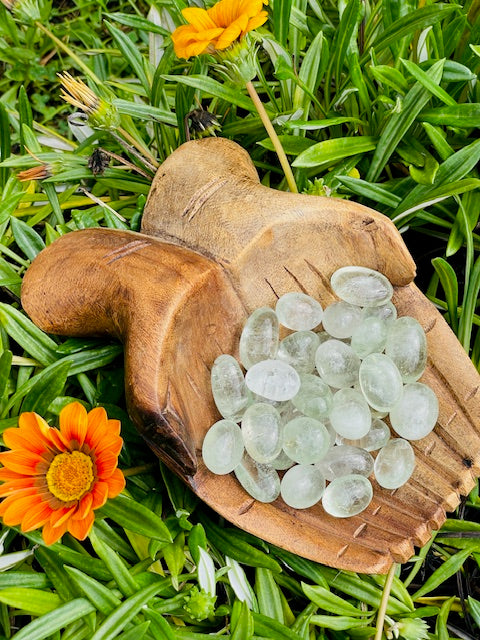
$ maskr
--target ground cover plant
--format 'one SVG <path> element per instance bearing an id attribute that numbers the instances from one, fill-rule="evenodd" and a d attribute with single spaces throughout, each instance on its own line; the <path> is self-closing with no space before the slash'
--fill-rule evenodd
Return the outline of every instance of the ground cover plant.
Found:
<path id="1" fill-rule="evenodd" d="M 0 7 L 0 287 L 0 432 L 16 427 L 21 413 L 34 411 L 55 425 L 62 410 L 77 401 L 87 409 L 103 406 L 111 420 L 120 420 L 124 445 L 118 456 L 127 489 L 96 510 L 95 525 L 82 543 L 71 532 L 47 546 L 39 530 L 22 533 L 18 526 L 2 526 L 0 537 L 0 637 L 19 640 L 144 639 L 190 639 L 210 637 L 347 640 L 351 638 L 475 639 L 480 632 L 478 489 L 474 490 L 424 548 L 394 575 L 383 624 L 377 620 L 386 578 L 340 572 L 292 555 L 232 527 L 208 509 L 156 460 L 132 427 L 123 403 L 122 347 L 114 341 L 52 338 L 35 327 L 21 310 L 19 295 L 23 273 L 40 250 L 64 233 L 95 226 L 137 230 L 155 168 L 188 137 L 216 134 L 231 138 L 248 150 L 265 185 L 287 190 L 288 184 L 249 91 L 232 77 L 232 62 L 206 53 L 181 60 L 175 54 L 169 33 L 183 22 L 184 0 L 52 3 L 45 0 L 2 0 Z M 264 7 L 269 17 L 250 34 L 247 63 L 254 66 L 252 81 L 293 168 L 294 181 L 301 192 L 355 200 L 378 209 L 395 222 L 418 261 L 420 287 L 442 311 L 476 367 L 480 366 L 478 295 L 480 284 L 479 189 L 480 127 L 480 2 L 277 0 Z"/>

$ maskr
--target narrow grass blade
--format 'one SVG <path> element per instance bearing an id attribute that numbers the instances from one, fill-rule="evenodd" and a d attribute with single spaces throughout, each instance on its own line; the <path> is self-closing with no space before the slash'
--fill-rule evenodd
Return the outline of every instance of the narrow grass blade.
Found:
<path id="1" fill-rule="evenodd" d="M 146 72 L 147 61 L 143 57 L 138 48 L 130 38 L 122 31 L 107 21 L 104 21 L 108 29 L 127 62 L 129 63 L 148 94 L 150 93 L 150 84 L 151 84 Z"/>
<path id="2" fill-rule="evenodd" d="M 70 362 L 62 360 L 48 366 L 38 377 L 35 383 L 26 395 L 22 404 L 22 411 L 33 411 L 43 416 L 50 405 L 58 396 L 62 395 L 70 368 Z"/>
<path id="3" fill-rule="evenodd" d="M 419 120 L 435 125 L 444 125 L 452 127 L 465 128 L 480 128 L 480 103 L 465 103 L 452 106 L 441 107 L 425 110 L 419 115 Z"/>
<path id="4" fill-rule="evenodd" d="M 0 164 L 9 157 L 11 153 L 11 145 L 10 126 L 7 112 L 2 102 L 0 102 Z M 10 171 L 11 170 L 5 167 L 0 167 L 0 190 L 3 190 L 7 182 Z"/>
<path id="5" fill-rule="evenodd" d="M 374 202 L 379 202 L 393 208 L 397 206 L 401 202 L 401 198 L 375 183 L 370 183 L 364 180 L 357 178 L 353 178 L 349 176 L 336 175 L 337 179 L 343 184 L 351 190 L 354 194 L 366 197 L 370 199 Z"/>
<path id="6" fill-rule="evenodd" d="M 412 596 L 414 601 L 416 601 L 421 597 L 429 593 L 442 584 L 449 578 L 462 568 L 464 563 L 471 554 L 469 549 L 460 551 L 449 558 L 435 571 L 427 579 L 419 589 Z"/>
<path id="7" fill-rule="evenodd" d="M 45 573 L 39 573 L 31 571 L 8 571 L 0 573 L 0 590 L 9 587 L 26 587 L 36 589 L 43 589 L 50 588 L 52 585 Z"/>
<path id="8" fill-rule="evenodd" d="M 324 628 L 338 631 L 354 629 L 363 627 L 367 627 L 372 623 L 372 618 L 361 620 L 345 616 L 314 615 L 310 618 L 310 622 L 315 625 Z"/>
<path id="9" fill-rule="evenodd" d="M 282 0 L 274 3 L 272 15 L 273 23 L 273 29 L 275 37 L 282 46 L 286 46 L 290 25 L 290 17 L 292 6 L 292 0 Z"/>
<path id="10" fill-rule="evenodd" d="M 279 139 L 284 150 L 287 155 L 293 155 L 297 156 L 314 145 L 315 141 L 301 136 L 289 135 L 279 135 Z M 265 138 L 257 143 L 270 151 L 274 151 L 274 147 L 270 138 Z"/>
<path id="11" fill-rule="evenodd" d="M 267 616 L 257 613 L 252 613 L 254 624 L 255 635 L 273 639 L 274 640 L 302 640 L 302 638 L 296 633 L 292 631 L 285 625 Z"/>
<path id="12" fill-rule="evenodd" d="M 56 343 L 38 328 L 23 314 L 10 305 L 0 303 L 0 321 L 9 336 L 14 340 L 31 356 L 40 362 L 45 366 L 54 362 L 57 358 L 55 353 Z"/>
<path id="13" fill-rule="evenodd" d="M 115 581 L 118 587 L 123 594 L 128 597 L 132 595 L 138 591 L 138 586 L 135 580 L 128 570 L 126 565 L 119 555 L 110 548 L 107 544 L 103 543 L 97 535 L 94 527 L 89 535 L 94 550 L 101 559 L 111 574 L 111 578 Z"/>
<path id="14" fill-rule="evenodd" d="M 455 100 L 430 77 L 430 69 L 428 74 L 417 65 L 411 61 L 406 59 L 401 59 L 402 64 L 404 65 L 409 73 L 433 95 L 440 99 L 447 105 L 456 106 Z"/>
<path id="15" fill-rule="evenodd" d="M 14 608 L 23 610 L 27 613 L 34 616 L 40 616 L 56 609 L 62 604 L 62 600 L 57 594 L 37 589 L 22 587 L 8 587 L 0 590 L 0 601 Z"/>
<path id="16" fill-rule="evenodd" d="M 312 146 L 300 154 L 291 165 L 295 167 L 306 168 L 331 165 L 338 161 L 350 156 L 368 152 L 376 148 L 377 139 L 370 136 L 358 136 L 356 137 L 337 138 L 323 141 Z"/>
<path id="17" fill-rule="evenodd" d="M 22 220 L 12 217 L 11 220 L 11 229 L 17 245 L 30 260 L 33 260 L 41 250 L 45 249 L 45 243 L 39 234 Z"/>
<path id="18" fill-rule="evenodd" d="M 458 318 L 457 314 L 458 302 L 458 283 L 455 271 L 447 261 L 440 257 L 437 257 L 432 260 L 432 264 L 439 277 L 441 283 L 445 293 L 449 317 L 450 324 L 454 332 L 458 333 Z"/>
<path id="19" fill-rule="evenodd" d="M 246 602 L 239 602 L 238 600 L 234 602 L 232 614 L 231 636 L 231 640 L 251 640 L 254 632 L 254 623 L 253 618 L 249 610 Z"/>
<path id="20" fill-rule="evenodd" d="M 315 94 L 325 72 L 328 62 L 328 45 L 325 36 L 320 30 L 311 43 L 303 59 L 299 72 L 299 79 L 304 86 L 308 88 L 311 94 Z M 298 85 L 295 89 L 293 99 L 293 110 L 303 109 L 303 117 L 308 117 L 308 113 L 311 102 L 310 96 Z"/>
<path id="21" fill-rule="evenodd" d="M 103 584 L 79 570 L 72 567 L 65 566 L 65 570 L 70 578 L 87 599 L 90 601 L 92 605 L 104 615 L 108 615 L 121 604 L 121 600 L 114 595 L 111 589 L 104 586 Z"/>
<path id="22" fill-rule="evenodd" d="M 69 624 L 83 618 L 96 610 L 86 599 L 80 598 L 71 601 L 36 619 L 25 626 L 12 637 L 12 640 L 44 640 Z"/>
<path id="23" fill-rule="evenodd" d="M 143 17 L 120 12 L 110 13 L 105 12 L 105 15 L 110 19 L 123 25 L 131 27 L 136 30 L 142 30 L 148 32 L 157 33 L 166 36 L 170 36 L 170 32 L 158 25 Z"/>
<path id="24" fill-rule="evenodd" d="M 369 612 L 358 609 L 342 598 L 333 593 L 329 590 L 317 585 L 313 586 L 302 582 L 302 589 L 305 595 L 314 603 L 323 610 L 338 616 L 361 617 L 368 616 Z"/>
<path id="25" fill-rule="evenodd" d="M 172 543 L 172 539 L 171 534 L 161 518 L 140 503 L 125 495 L 119 495 L 118 497 L 107 502 L 101 509 L 101 514 L 113 520 L 121 526 L 134 532 L 162 542 Z"/>
<path id="26" fill-rule="evenodd" d="M 260 613 L 283 624 L 285 622 L 282 607 L 281 595 L 280 590 L 274 579 L 273 575 L 271 571 L 260 567 L 256 569 L 255 591 L 257 598 Z"/>

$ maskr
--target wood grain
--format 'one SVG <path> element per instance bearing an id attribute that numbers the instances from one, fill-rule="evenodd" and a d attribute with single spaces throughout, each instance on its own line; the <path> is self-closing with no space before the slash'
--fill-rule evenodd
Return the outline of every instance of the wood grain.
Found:
<path id="1" fill-rule="evenodd" d="M 363 572 L 386 572 L 393 561 L 404 562 L 414 553 L 414 545 L 422 545 L 468 491 L 480 473 L 480 377 L 440 314 L 414 285 L 415 266 L 395 226 L 378 212 L 348 201 L 279 192 L 262 186 L 247 153 L 229 140 L 214 138 L 184 144 L 167 159 L 157 173 L 146 205 L 141 234 L 99 228 L 65 235 L 38 256 L 25 278 L 21 300 L 34 321 L 46 331 L 68 335 L 111 334 L 125 343 L 126 387 L 130 415 L 155 451 L 204 501 L 236 525 L 293 552 L 337 568 Z M 210 367 L 220 353 L 237 353 L 238 340 L 246 315 L 261 305 L 273 306 L 280 295 L 293 290 L 308 292 L 327 306 L 334 298 L 328 280 L 335 269 L 354 263 L 382 271 L 395 285 L 394 300 L 400 315 L 414 315 L 426 330 L 429 353 L 428 366 L 422 379 L 435 390 L 441 407 L 436 431 L 414 444 L 418 465 L 409 483 L 390 492 L 375 485 L 374 500 L 361 515 L 340 520 L 328 516 L 319 505 L 306 510 L 292 510 L 279 499 L 267 506 L 250 498 L 232 476 L 213 476 L 201 462 L 201 444 L 207 428 L 219 418 L 210 394 Z"/>

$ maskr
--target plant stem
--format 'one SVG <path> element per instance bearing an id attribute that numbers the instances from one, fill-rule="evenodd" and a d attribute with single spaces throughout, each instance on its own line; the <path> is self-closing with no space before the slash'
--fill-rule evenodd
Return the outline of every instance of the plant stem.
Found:
<path id="1" fill-rule="evenodd" d="M 387 575 L 377 616 L 376 631 L 374 640 L 381 640 L 382 636 L 386 612 L 387 607 L 392 585 L 396 567 L 396 563 L 393 563 Z"/>
<path id="2" fill-rule="evenodd" d="M 127 142 L 140 152 L 141 155 L 148 159 L 149 168 L 155 170 L 159 165 L 158 161 L 154 157 L 150 152 L 141 145 L 138 142 L 130 133 L 120 126 L 117 130 L 125 139 Z"/>
<path id="3" fill-rule="evenodd" d="M 260 98 L 251 81 L 248 81 L 246 85 L 247 90 L 252 100 L 263 123 L 273 145 L 278 157 L 287 181 L 290 191 L 294 193 L 298 193 L 298 191 L 293 173 L 288 161 L 284 150 Z"/>

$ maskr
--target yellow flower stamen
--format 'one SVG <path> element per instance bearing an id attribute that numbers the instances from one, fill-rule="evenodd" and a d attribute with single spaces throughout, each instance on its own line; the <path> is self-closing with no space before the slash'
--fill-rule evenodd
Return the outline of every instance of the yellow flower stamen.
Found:
<path id="1" fill-rule="evenodd" d="M 89 491 L 94 480 L 93 465 L 91 457 L 79 451 L 72 451 L 74 452 L 58 454 L 51 463 L 46 475 L 47 484 L 50 491 L 55 497 L 62 501 L 67 502 L 80 499 L 85 493 Z"/>

